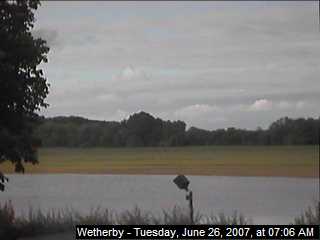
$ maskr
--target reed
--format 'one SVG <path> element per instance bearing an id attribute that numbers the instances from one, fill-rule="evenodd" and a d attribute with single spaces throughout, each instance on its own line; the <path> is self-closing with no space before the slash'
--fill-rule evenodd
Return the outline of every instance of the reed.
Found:
<path id="1" fill-rule="evenodd" d="M 137 225 L 179 225 L 190 224 L 189 215 L 187 209 L 181 208 L 177 206 L 170 210 L 163 210 L 161 214 L 155 215 L 152 213 L 136 207 L 131 210 L 128 210 L 117 213 L 106 209 L 96 208 L 91 210 L 88 215 L 83 215 L 71 209 L 57 210 L 53 210 L 46 213 L 30 208 L 26 216 L 16 217 L 12 204 L 10 201 L 0 205 L 0 239 L 16 239 L 21 236 L 26 237 L 31 237 L 41 235 L 57 233 L 74 231 L 74 227 L 79 224 L 124 225 L 128 224 Z M 246 217 L 240 213 L 235 211 L 230 217 L 222 213 L 216 215 L 212 214 L 209 216 L 202 215 L 198 212 L 195 213 L 194 224 L 227 225 L 241 225 L 252 224 L 253 220 Z M 292 224 L 319 224 L 320 201 L 312 207 L 309 207 L 299 216 L 294 219 Z"/>

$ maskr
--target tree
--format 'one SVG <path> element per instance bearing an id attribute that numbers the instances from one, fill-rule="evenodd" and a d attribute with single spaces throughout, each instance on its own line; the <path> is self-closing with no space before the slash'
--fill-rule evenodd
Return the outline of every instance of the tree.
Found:
<path id="1" fill-rule="evenodd" d="M 35 39 L 31 33 L 35 21 L 34 12 L 40 4 L 40 1 L 24 0 L 9 1 L 0 1 L 0 106 L 0 163 L 7 161 L 11 161 L 15 166 L 15 172 L 24 172 L 23 162 L 37 163 L 36 148 L 38 144 L 36 140 L 32 137 L 32 130 L 38 117 L 36 113 L 42 107 L 48 106 L 44 101 L 48 93 L 48 89 L 49 85 L 44 77 L 43 72 L 38 66 L 41 62 L 47 62 L 47 54 L 49 49 L 45 41 L 39 38 Z M 7 179 L 0 172 L 0 190 L 4 191 L 4 183 Z"/>

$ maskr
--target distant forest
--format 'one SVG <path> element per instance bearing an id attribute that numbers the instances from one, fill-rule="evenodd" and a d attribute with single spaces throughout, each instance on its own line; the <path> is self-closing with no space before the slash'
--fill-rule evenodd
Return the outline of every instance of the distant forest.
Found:
<path id="1" fill-rule="evenodd" d="M 120 122 L 112 121 L 101 121 L 91 120 L 80 117 L 67 117 L 41 118 L 40 123 L 35 130 L 35 137 L 39 139 L 43 147 L 131 147 L 154 146 L 177 146 L 200 145 L 292 145 L 319 144 L 319 130 L 320 116 L 318 119 L 308 118 L 291 119 L 287 117 L 282 118 L 272 123 L 266 130 L 259 128 L 255 130 L 237 129 L 232 127 L 225 129 L 219 129 L 210 131 L 192 127 L 187 130 L 186 125 L 183 121 L 165 121 L 161 119 L 144 112 L 140 112 L 132 115 L 127 119 Z"/>

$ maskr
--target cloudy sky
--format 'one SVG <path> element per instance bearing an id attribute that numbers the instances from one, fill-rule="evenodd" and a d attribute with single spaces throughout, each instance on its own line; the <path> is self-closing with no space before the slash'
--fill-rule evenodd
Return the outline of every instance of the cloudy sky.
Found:
<path id="1" fill-rule="evenodd" d="M 266 127 L 273 121 L 283 116 L 296 117 L 316 117 L 320 115 L 320 46 L 317 2 L 185 2 L 79 2 L 43 2 L 36 14 L 37 20 L 33 34 L 46 39 L 51 49 L 49 56 L 49 63 L 43 65 L 48 80 L 51 85 L 47 101 L 51 106 L 41 112 L 44 116 L 76 115 L 98 120 L 120 120 L 135 112 L 143 110 L 163 119 L 182 119 L 189 125 L 209 129 L 223 128 L 231 126 L 252 129 L 258 126 Z"/>

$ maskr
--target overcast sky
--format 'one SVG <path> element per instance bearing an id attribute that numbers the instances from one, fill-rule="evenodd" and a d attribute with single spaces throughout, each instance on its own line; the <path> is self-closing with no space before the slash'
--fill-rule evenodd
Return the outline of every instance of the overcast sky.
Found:
<path id="1" fill-rule="evenodd" d="M 50 105 L 48 109 L 41 111 L 45 116 L 76 115 L 98 120 L 120 120 L 135 112 L 143 110 L 163 119 L 181 119 L 189 125 L 207 129 L 223 128 L 231 126 L 252 129 L 258 126 L 265 128 L 273 121 L 284 116 L 295 117 L 318 117 L 320 113 L 320 45 L 318 19 L 318 1 L 310 2 L 155 2 L 67 2 L 61 1 L 53 2 L 45 1 L 37 11 L 34 35 L 46 39 L 51 49 L 48 63 L 43 66 L 47 78 L 51 86 L 47 101 Z"/>

